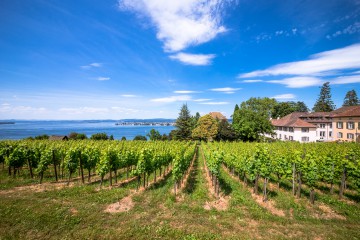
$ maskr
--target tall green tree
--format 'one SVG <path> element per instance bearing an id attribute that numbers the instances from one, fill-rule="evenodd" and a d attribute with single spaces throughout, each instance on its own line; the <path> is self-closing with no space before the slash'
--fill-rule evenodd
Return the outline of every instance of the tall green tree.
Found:
<path id="1" fill-rule="evenodd" d="M 273 108 L 272 114 L 272 118 L 281 118 L 291 113 L 296 112 L 308 112 L 309 110 L 305 103 L 300 101 L 296 102 L 292 101 L 289 101 L 285 102 L 278 102 Z"/>
<path id="2" fill-rule="evenodd" d="M 155 130 L 156 129 L 151 129 L 149 133 L 147 135 L 150 139 L 152 141 L 161 140 L 162 138 L 162 137 L 159 131 Z"/>
<path id="3" fill-rule="evenodd" d="M 191 119 L 192 131 L 197 125 L 198 121 L 200 117 L 199 111 L 198 113 L 197 111 L 195 115 L 191 117 Z"/>
<path id="4" fill-rule="evenodd" d="M 238 110 L 234 113 L 233 120 L 233 127 L 236 133 L 242 141 L 256 141 L 260 140 L 262 134 L 269 133 L 273 133 L 273 127 L 270 120 L 274 107 L 277 103 L 275 99 L 265 98 L 250 98 L 248 101 L 242 102 Z"/>
<path id="5" fill-rule="evenodd" d="M 175 124 L 176 130 L 175 134 L 176 132 L 175 139 L 178 140 L 187 140 L 191 138 L 191 126 L 192 128 L 191 117 L 190 112 L 187 106 L 187 104 L 183 104 L 181 108 L 179 113 L 179 117 L 177 119 Z"/>
<path id="6" fill-rule="evenodd" d="M 192 131 L 192 137 L 195 139 L 210 141 L 214 140 L 218 132 L 218 121 L 208 114 L 206 114 L 199 119 L 197 127 Z"/>
<path id="7" fill-rule="evenodd" d="M 331 89 L 328 81 L 322 85 L 320 92 L 319 97 L 316 102 L 313 108 L 313 111 L 316 112 L 330 112 L 334 110 L 335 108 L 335 106 L 331 98 Z"/>
<path id="8" fill-rule="evenodd" d="M 357 96 L 357 94 L 355 90 L 354 89 L 347 92 L 345 97 L 344 100 L 343 106 L 355 106 L 360 105 L 360 102 Z"/>
<path id="9" fill-rule="evenodd" d="M 236 135 L 235 131 L 230 123 L 226 120 L 220 120 L 219 123 L 218 132 L 216 137 L 215 140 L 220 141 L 232 141 L 236 139 Z"/>

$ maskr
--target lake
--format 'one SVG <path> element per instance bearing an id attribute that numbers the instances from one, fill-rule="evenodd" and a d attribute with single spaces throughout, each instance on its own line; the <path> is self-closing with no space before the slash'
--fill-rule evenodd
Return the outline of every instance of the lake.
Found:
<path id="1" fill-rule="evenodd" d="M 68 135 L 72 132 L 85 133 L 89 138 L 92 134 L 105 132 L 108 136 L 113 135 L 115 139 L 121 139 L 124 135 L 127 140 L 131 140 L 137 135 L 141 135 L 145 136 L 153 128 L 163 134 L 169 134 L 174 128 L 174 126 L 160 126 L 138 125 L 134 126 L 130 125 L 114 125 L 121 121 L 119 120 L 57 120 L 41 121 L 15 120 L 1 120 L 0 122 L 15 122 L 15 124 L 0 124 L 0 139 L 11 139 L 16 140 L 45 134 L 49 135 Z M 147 122 L 149 123 L 154 122 L 173 122 L 174 120 L 157 119 L 141 120 L 134 120 L 121 120 L 124 122 Z"/>

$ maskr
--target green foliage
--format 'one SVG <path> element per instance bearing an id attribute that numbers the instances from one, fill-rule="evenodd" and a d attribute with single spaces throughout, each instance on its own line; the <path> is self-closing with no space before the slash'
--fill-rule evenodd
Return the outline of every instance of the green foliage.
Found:
<path id="1" fill-rule="evenodd" d="M 36 135 L 34 139 L 37 140 L 45 140 L 49 139 L 49 136 L 45 134 L 37 136 Z"/>
<path id="2" fill-rule="evenodd" d="M 354 89 L 347 92 L 345 97 L 344 100 L 343 106 L 356 106 L 360 105 L 360 101 L 355 90 Z"/>
<path id="3" fill-rule="evenodd" d="M 234 113 L 233 120 L 233 127 L 241 140 L 246 141 L 259 141 L 261 135 L 267 133 L 273 133 L 273 127 L 269 119 L 271 115 L 273 108 L 276 104 L 276 100 L 268 98 L 251 98 L 245 102 L 242 102 L 240 108 Z"/>
<path id="4" fill-rule="evenodd" d="M 189 140 L 191 137 L 191 130 L 192 124 L 191 119 L 190 112 L 187 106 L 187 104 L 183 104 L 179 113 L 179 115 L 175 123 L 176 131 L 173 137 L 174 137 L 175 140 Z"/>
<path id="5" fill-rule="evenodd" d="M 218 141 L 232 141 L 236 139 L 236 135 L 235 130 L 234 130 L 232 125 L 226 120 L 220 120 L 218 126 L 218 131 L 217 135 L 215 139 Z"/>
<path id="6" fill-rule="evenodd" d="M 109 136 L 105 133 L 95 133 L 97 134 L 93 134 L 90 138 L 92 140 L 108 140 L 109 138 Z"/>
<path id="7" fill-rule="evenodd" d="M 335 106 L 331 98 L 331 91 L 330 87 L 329 82 L 327 82 L 322 85 L 319 97 L 316 102 L 313 108 L 313 111 L 316 112 L 330 112 L 334 110 L 335 108 Z"/>
<path id="8" fill-rule="evenodd" d="M 78 140 L 82 140 L 87 139 L 87 138 L 86 134 L 82 133 L 72 132 L 69 134 L 69 139 Z"/>
<path id="9" fill-rule="evenodd" d="M 147 138 L 146 137 L 141 135 L 136 135 L 138 136 L 135 136 L 133 140 L 136 141 L 147 141 Z"/>
<path id="10" fill-rule="evenodd" d="M 150 139 L 152 141 L 161 140 L 162 137 L 160 133 L 158 133 L 160 132 L 154 129 L 151 129 L 149 133 L 147 135 Z"/>
<path id="11" fill-rule="evenodd" d="M 75 147 L 71 148 L 67 151 L 64 164 L 65 164 L 65 169 L 71 174 L 72 174 L 76 171 L 78 166 L 79 166 L 79 160 L 80 154 L 81 154 L 79 149 Z"/>
<path id="12" fill-rule="evenodd" d="M 294 112 L 308 112 L 309 109 L 307 107 L 304 102 L 302 102 L 298 101 L 298 102 L 289 101 L 287 102 L 278 102 L 273 108 L 271 117 L 274 118 L 281 118 L 285 116 Z"/>
<path id="13" fill-rule="evenodd" d="M 218 132 L 218 122 L 212 117 L 208 114 L 203 116 L 199 119 L 197 127 L 192 131 L 192 138 L 201 140 L 210 141 L 214 140 Z"/>

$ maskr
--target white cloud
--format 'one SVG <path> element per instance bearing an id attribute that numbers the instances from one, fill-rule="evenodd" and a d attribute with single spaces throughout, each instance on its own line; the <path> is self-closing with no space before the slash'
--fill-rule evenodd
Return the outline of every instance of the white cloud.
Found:
<path id="1" fill-rule="evenodd" d="M 301 88 L 313 86 L 318 86 L 323 84 L 323 82 L 321 79 L 313 77 L 293 77 L 291 78 L 287 78 L 280 80 L 274 80 L 268 81 L 266 82 L 272 83 L 276 83 L 285 85 L 289 88 Z"/>
<path id="2" fill-rule="evenodd" d="M 180 101 L 189 101 L 191 100 L 191 96 L 186 95 L 182 95 L 180 96 L 172 96 L 168 97 L 160 98 L 151 99 L 150 101 L 154 102 L 169 103 Z"/>
<path id="3" fill-rule="evenodd" d="M 188 94 L 195 93 L 199 93 L 199 91 L 184 90 L 176 90 L 178 91 L 174 91 L 174 93 L 181 94 Z"/>
<path id="4" fill-rule="evenodd" d="M 190 54 L 181 52 L 174 55 L 170 55 L 169 58 L 177 60 L 185 64 L 190 65 L 199 65 L 197 66 L 209 65 L 212 63 L 212 59 L 216 56 L 213 54 Z"/>
<path id="5" fill-rule="evenodd" d="M 59 112 L 63 112 L 67 114 L 76 114 L 93 113 L 108 113 L 109 111 L 109 109 L 108 108 L 104 108 L 86 107 L 81 107 L 77 108 L 62 108 L 58 109 Z"/>
<path id="6" fill-rule="evenodd" d="M 137 97 L 137 95 L 129 94 L 124 94 L 120 96 L 127 98 L 132 98 Z"/>
<path id="7" fill-rule="evenodd" d="M 0 112 L 2 113 L 21 114 L 39 114 L 43 113 L 47 111 L 47 109 L 43 107 L 39 107 L 23 106 L 12 106 L 9 104 L 2 104 L 0 108 Z"/>
<path id="8" fill-rule="evenodd" d="M 262 82 L 264 81 L 259 79 L 256 79 L 252 80 L 244 80 L 241 82 L 246 83 L 253 83 Z"/>
<path id="9" fill-rule="evenodd" d="M 211 91 L 220 92 L 228 94 L 232 94 L 241 89 L 242 88 L 233 88 L 229 87 L 225 87 L 223 88 L 216 88 L 210 89 Z"/>
<path id="10" fill-rule="evenodd" d="M 98 77 L 97 80 L 100 81 L 106 81 L 111 79 L 108 77 Z"/>
<path id="11" fill-rule="evenodd" d="M 279 94 L 281 95 L 276 95 L 271 98 L 273 98 L 278 100 L 289 99 L 293 99 L 297 97 L 293 94 Z"/>
<path id="12" fill-rule="evenodd" d="M 91 63 L 87 65 L 80 66 L 80 68 L 85 69 L 90 69 L 96 67 L 97 68 L 102 66 L 102 63 L 98 63 L 94 62 L 96 63 Z"/>
<path id="13" fill-rule="evenodd" d="M 10 104 L 8 103 L 4 103 L 0 105 L 4 106 L 10 106 Z"/>
<path id="14" fill-rule="evenodd" d="M 166 51 L 173 52 L 180 51 L 190 46 L 198 45 L 209 41 L 216 37 L 219 34 L 227 31 L 225 27 L 221 25 L 222 11 L 225 5 L 223 1 L 219 0 L 133 0 L 119 0 L 118 3 L 120 9 L 133 11 L 141 15 L 149 17 L 157 29 L 157 38 L 164 43 L 164 47 Z"/>
<path id="15" fill-rule="evenodd" d="M 295 75 L 306 76 L 314 76 L 327 75 L 334 72 L 342 70 L 356 69 L 360 69 L 360 44 L 355 44 L 343 48 L 322 52 L 317 54 L 311 55 L 309 60 L 300 61 L 281 64 L 276 65 L 264 70 L 259 70 L 239 75 L 238 78 L 247 78 L 265 76 Z"/>
<path id="16" fill-rule="evenodd" d="M 330 84 L 347 84 L 356 83 L 360 83 L 360 75 L 353 75 L 351 76 L 344 76 L 335 78 L 330 80 Z"/>
<path id="17" fill-rule="evenodd" d="M 202 102 L 198 104 L 209 105 L 226 105 L 230 103 L 228 102 Z"/>
<path id="18" fill-rule="evenodd" d="M 203 102 L 213 100 L 211 99 L 196 99 L 192 101 L 196 102 Z"/>

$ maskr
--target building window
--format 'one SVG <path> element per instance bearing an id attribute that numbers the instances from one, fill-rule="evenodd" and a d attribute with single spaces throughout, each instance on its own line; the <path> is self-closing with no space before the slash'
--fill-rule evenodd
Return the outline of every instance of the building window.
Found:
<path id="1" fill-rule="evenodd" d="M 329 131 L 329 137 L 332 137 L 332 131 Z"/>
<path id="2" fill-rule="evenodd" d="M 289 127 L 289 132 L 294 132 L 294 128 L 293 127 Z"/>
<path id="3" fill-rule="evenodd" d="M 337 122 L 337 127 L 338 129 L 342 129 L 343 127 L 343 122 Z"/>
<path id="4" fill-rule="evenodd" d="M 280 132 L 282 129 L 282 127 L 279 127 Z M 281 135 L 280 134 L 280 136 L 281 136 Z"/>
<path id="5" fill-rule="evenodd" d="M 325 137 L 325 131 L 320 131 L 320 137 Z"/>
<path id="6" fill-rule="evenodd" d="M 354 139 L 354 134 L 350 133 L 347 134 L 347 139 Z"/>
<path id="7" fill-rule="evenodd" d="M 309 142 L 309 137 L 303 137 L 301 138 L 302 142 Z"/>
<path id="8" fill-rule="evenodd" d="M 320 128 L 325 128 L 326 124 L 320 124 Z"/>
<path id="9" fill-rule="evenodd" d="M 289 140 L 292 141 L 293 141 L 293 136 L 289 136 Z"/>
<path id="10" fill-rule="evenodd" d="M 338 138 L 342 138 L 343 136 L 342 132 L 338 132 L 337 135 Z"/>
<path id="11" fill-rule="evenodd" d="M 309 132 L 309 128 L 302 128 L 302 132 Z"/>
<path id="12" fill-rule="evenodd" d="M 286 126 L 285 128 L 284 126 L 283 131 L 287 131 L 288 130 Z"/>
<path id="13" fill-rule="evenodd" d="M 279 139 L 281 139 L 281 134 L 279 134 Z"/>
<path id="14" fill-rule="evenodd" d="M 360 122 L 358 122 L 358 129 L 360 129 Z"/>
<path id="15" fill-rule="evenodd" d="M 354 129 L 354 122 L 347 122 L 347 129 L 351 129 L 349 130 Z"/>
<path id="16" fill-rule="evenodd" d="M 332 128 L 332 123 L 330 123 L 329 126 L 329 128 Z"/>

